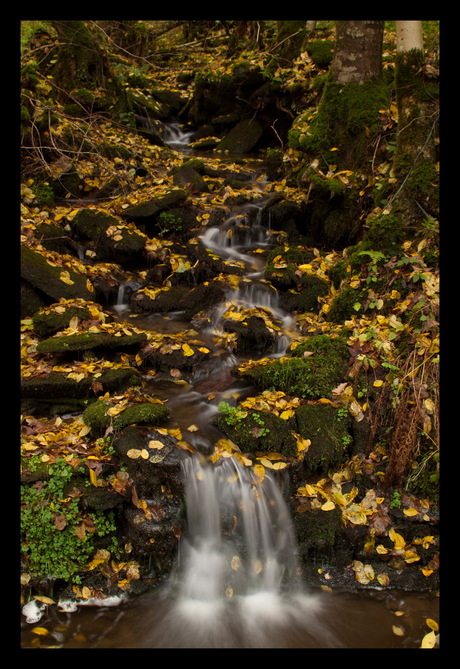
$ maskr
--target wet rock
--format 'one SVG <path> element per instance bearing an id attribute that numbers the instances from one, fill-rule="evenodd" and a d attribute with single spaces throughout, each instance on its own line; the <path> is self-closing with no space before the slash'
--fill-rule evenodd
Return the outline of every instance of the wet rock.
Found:
<path id="1" fill-rule="evenodd" d="M 144 424 L 142 423 L 156 424 L 163 423 L 169 416 L 169 410 L 163 403 L 139 402 L 125 408 L 115 415 L 111 415 L 109 410 L 111 405 L 103 399 L 100 399 L 88 406 L 83 413 L 83 420 L 86 425 L 96 432 L 104 432 L 110 425 L 115 431 L 132 424 Z"/>
<path id="2" fill-rule="evenodd" d="M 109 392 L 122 392 L 130 387 L 141 385 L 140 375 L 134 368 L 126 367 L 107 370 L 98 375 L 90 374 L 84 378 L 79 380 L 69 377 L 66 373 L 52 372 L 46 375 L 23 378 L 21 382 L 21 392 L 22 404 L 27 413 L 32 413 L 36 407 L 46 407 L 53 413 L 82 409 L 95 398 L 96 388 L 102 393 Z"/>
<path id="3" fill-rule="evenodd" d="M 139 346 L 146 341 L 147 336 L 144 332 L 128 334 L 123 333 L 118 336 L 114 333 L 104 332 L 81 332 L 71 335 L 56 336 L 43 340 L 37 344 L 37 352 L 44 354 L 53 353 L 55 354 L 77 352 L 98 349 L 124 350 Z"/>
<path id="4" fill-rule="evenodd" d="M 255 148 L 261 137 L 263 132 L 261 125 L 254 119 L 246 119 L 239 122 L 223 139 L 216 147 L 216 151 L 227 151 L 230 153 L 237 153 L 241 154 L 248 153 Z"/>
<path id="5" fill-rule="evenodd" d="M 351 440 L 347 416 L 342 417 L 340 410 L 330 405 L 323 405 L 303 404 L 296 409 L 296 421 L 298 433 L 303 437 L 312 441 L 304 457 L 304 465 L 308 473 L 318 472 L 326 473 L 331 469 L 345 461 L 349 456 L 349 447 Z"/>
<path id="6" fill-rule="evenodd" d="M 26 245 L 21 245 L 20 269 L 22 278 L 35 288 L 54 300 L 58 300 L 62 298 L 70 299 L 75 298 L 82 298 L 88 300 L 92 300 L 94 296 L 93 288 L 86 276 L 74 270 L 54 265 L 49 264 L 44 256 Z"/>
<path id="7" fill-rule="evenodd" d="M 275 334 L 269 330 L 262 318 L 255 316 L 251 316 L 243 321 L 224 320 L 223 326 L 226 331 L 236 333 L 237 337 L 237 353 L 252 353 L 256 355 L 272 352 L 274 348 L 276 340 Z"/>
<path id="8" fill-rule="evenodd" d="M 86 209 L 81 209 L 72 220 L 71 225 L 77 235 L 81 238 L 93 241 L 98 259 L 123 264 L 137 258 L 142 251 L 147 241 L 146 237 L 135 229 L 131 229 L 114 217 L 102 211 Z"/>

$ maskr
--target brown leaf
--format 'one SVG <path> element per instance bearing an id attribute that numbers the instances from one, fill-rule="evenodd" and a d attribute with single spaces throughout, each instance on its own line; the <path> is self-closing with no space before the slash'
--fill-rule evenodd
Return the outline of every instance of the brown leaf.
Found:
<path id="1" fill-rule="evenodd" d="M 59 530 L 63 530 L 65 527 L 67 523 L 66 517 L 64 515 L 60 514 L 56 514 L 54 517 L 54 523 L 55 527 Z"/>

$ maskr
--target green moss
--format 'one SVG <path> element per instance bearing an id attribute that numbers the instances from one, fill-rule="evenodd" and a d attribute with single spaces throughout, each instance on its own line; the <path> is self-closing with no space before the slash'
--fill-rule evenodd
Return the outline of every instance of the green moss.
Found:
<path id="1" fill-rule="evenodd" d="M 337 323 L 342 323 L 350 318 L 354 314 L 361 312 L 361 307 L 357 308 L 354 306 L 359 304 L 359 295 L 356 290 L 350 287 L 346 287 L 337 294 L 332 301 L 330 308 L 327 314 L 327 319 L 332 322 Z"/>
<path id="2" fill-rule="evenodd" d="M 377 79 L 361 84 L 353 84 L 343 85 L 336 83 L 329 76 L 318 110 L 306 127 L 305 116 L 299 118 L 294 124 L 293 129 L 289 134 L 290 145 L 307 153 L 323 157 L 326 166 L 332 163 L 336 164 L 338 157 L 342 158 L 345 153 L 352 155 L 353 159 L 349 162 L 364 165 L 372 143 L 371 137 L 379 128 L 379 110 L 388 106 L 389 100 L 388 86 L 383 79 Z M 330 150 L 337 147 L 341 153 Z"/>
<path id="3" fill-rule="evenodd" d="M 274 414 L 248 411 L 239 411 L 234 408 L 233 421 L 231 407 L 229 412 L 220 413 L 215 420 L 215 425 L 245 453 L 253 453 L 259 451 L 272 451 L 280 453 L 288 457 L 294 457 L 297 453 L 296 441 L 287 422 Z"/>
<path id="4" fill-rule="evenodd" d="M 163 403 L 152 403 L 148 402 L 135 404 L 126 408 L 115 416 L 111 416 L 108 412 L 111 405 L 105 400 L 100 399 L 89 406 L 83 413 L 83 419 L 86 425 L 96 431 L 101 431 L 111 426 L 115 429 L 121 429 L 129 425 L 142 423 L 143 424 L 149 423 L 154 425 L 165 421 L 169 416 L 169 410 Z"/>
<path id="5" fill-rule="evenodd" d="M 118 349 L 142 344 L 146 339 L 146 333 L 122 334 L 120 337 L 110 333 L 102 332 L 92 333 L 86 332 L 70 335 L 56 336 L 44 340 L 37 345 L 37 351 L 42 354 L 53 353 L 57 354 L 62 353 L 78 351 L 83 351 L 98 348 L 107 348 Z"/>
<path id="6" fill-rule="evenodd" d="M 314 64 L 320 67 L 325 68 L 329 66 L 332 61 L 333 53 L 335 45 L 335 42 L 331 40 L 312 40 L 308 42 L 306 49 Z"/>
<path id="7" fill-rule="evenodd" d="M 326 336 L 310 337 L 294 350 L 292 358 L 286 357 L 265 362 L 248 368 L 240 367 L 240 372 L 243 377 L 249 379 L 260 389 L 267 389 L 272 388 L 301 397 L 314 399 L 329 396 L 332 390 L 343 380 L 346 370 L 347 349 L 346 344 L 341 338 L 331 339 Z M 311 354 L 306 357 L 302 357 L 307 350 Z"/>
<path id="8" fill-rule="evenodd" d="M 90 318 L 90 310 L 84 307 L 73 306 L 65 308 L 63 314 L 53 310 L 43 310 L 33 315 L 33 328 L 35 333 L 40 337 L 48 337 L 62 329 L 67 327 L 71 319 L 75 317 L 82 321 Z"/>
<path id="9" fill-rule="evenodd" d="M 345 460 L 349 455 L 348 451 L 351 439 L 348 429 L 348 416 L 343 414 L 343 410 L 327 405 L 313 405 L 305 404 L 297 408 L 296 413 L 297 430 L 302 437 L 309 439 L 311 443 L 304 457 L 304 463 L 309 472 L 326 472 L 331 468 L 335 467 Z"/>

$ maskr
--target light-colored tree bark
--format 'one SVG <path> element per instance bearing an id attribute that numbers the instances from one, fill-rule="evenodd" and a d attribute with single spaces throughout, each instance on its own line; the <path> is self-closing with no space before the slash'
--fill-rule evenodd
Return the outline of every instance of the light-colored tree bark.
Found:
<path id="1" fill-rule="evenodd" d="M 423 42 L 422 21 L 405 21 L 396 21 L 396 37 L 397 51 L 400 53 L 409 51 L 413 49 L 423 50 L 424 45 Z"/>

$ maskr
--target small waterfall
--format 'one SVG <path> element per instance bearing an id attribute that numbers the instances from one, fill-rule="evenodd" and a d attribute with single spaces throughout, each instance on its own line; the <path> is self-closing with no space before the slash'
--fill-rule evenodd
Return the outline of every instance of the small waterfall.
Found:
<path id="1" fill-rule="evenodd" d="M 193 133 L 192 131 L 186 131 L 177 123 L 170 122 L 170 123 L 162 123 L 162 138 L 166 145 L 176 150 L 183 151 L 187 148 Z"/>
<path id="2" fill-rule="evenodd" d="M 208 228 L 201 236 L 201 243 L 208 249 L 220 257 L 243 263 L 247 274 L 242 278 L 238 287 L 228 291 L 225 301 L 215 309 L 212 318 L 211 329 L 216 333 L 222 333 L 222 318 L 230 305 L 242 311 L 257 308 L 266 310 L 279 324 L 276 352 L 271 357 L 280 357 L 286 352 L 295 328 L 295 319 L 281 308 L 278 292 L 267 282 L 263 281 L 263 260 L 254 252 L 271 246 L 269 230 L 262 225 L 262 214 L 266 201 L 259 204 L 244 205 L 239 211 L 228 218 L 222 225 Z"/>
<path id="3" fill-rule="evenodd" d="M 197 457 L 192 457 L 184 463 L 186 489 L 187 529 L 181 540 L 178 563 L 165 596 L 170 607 L 163 621 L 164 632 L 161 643 L 165 647 L 273 647 L 279 635 L 292 625 L 312 625 L 319 606 L 317 598 L 302 591 L 298 573 L 295 539 L 289 511 L 276 482 L 267 475 L 260 482 L 251 468 L 246 467 L 234 458 L 223 459 L 217 466 L 205 463 Z M 176 631 L 174 639 L 168 638 L 167 632 L 172 626 Z"/>
<path id="4" fill-rule="evenodd" d="M 129 297 L 131 293 L 140 288 L 141 284 L 134 280 L 129 280 L 120 282 L 117 293 L 116 303 L 112 307 L 119 315 L 129 308 Z"/>

